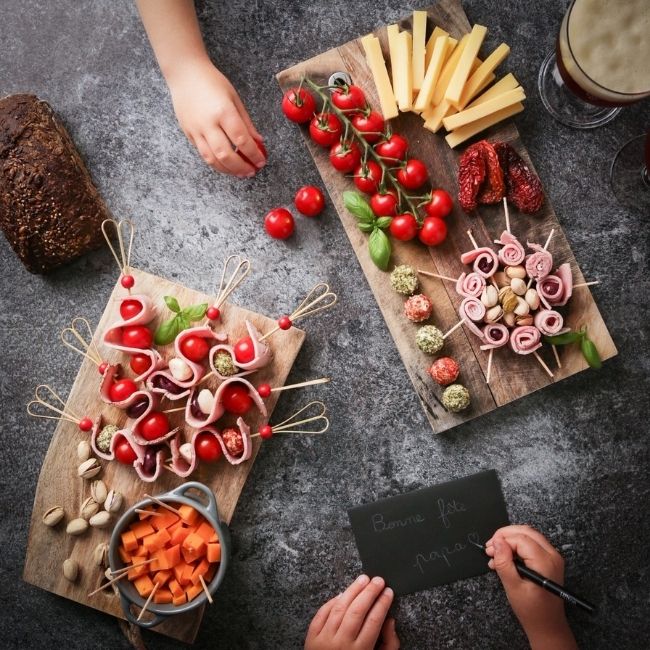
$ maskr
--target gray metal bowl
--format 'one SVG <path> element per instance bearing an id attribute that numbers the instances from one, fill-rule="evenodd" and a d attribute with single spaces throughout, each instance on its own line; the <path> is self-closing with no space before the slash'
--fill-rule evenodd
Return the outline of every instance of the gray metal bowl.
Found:
<path id="1" fill-rule="evenodd" d="M 208 585 L 209 594 L 214 595 L 224 578 L 229 561 L 231 546 L 229 528 L 219 520 L 216 500 L 211 490 L 201 483 L 195 482 L 186 482 L 174 490 L 155 496 L 160 500 L 171 504 L 184 504 L 195 508 L 214 527 L 221 544 L 221 561 L 217 572 Z M 150 603 L 146 610 L 154 615 L 152 619 L 138 621 L 131 611 L 132 603 L 142 609 L 145 602 L 129 580 L 120 580 L 115 583 L 119 590 L 123 611 L 129 622 L 145 628 L 154 627 L 173 615 L 187 612 L 203 605 L 208 598 L 204 592 L 188 603 L 178 606 L 170 604 L 160 604 Z M 153 505 L 153 501 L 147 498 L 137 503 L 124 513 L 115 526 L 112 533 L 109 548 L 109 562 L 111 571 L 117 571 L 125 566 L 118 553 L 118 548 L 121 541 L 120 535 L 137 516 L 135 509 Z M 207 505 L 194 496 L 185 494 L 192 489 L 197 490 L 207 498 Z"/>

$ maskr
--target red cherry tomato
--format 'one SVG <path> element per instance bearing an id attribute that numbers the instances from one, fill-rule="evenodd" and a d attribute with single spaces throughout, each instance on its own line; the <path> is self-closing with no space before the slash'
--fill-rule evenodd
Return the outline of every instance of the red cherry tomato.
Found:
<path id="1" fill-rule="evenodd" d="M 451 211 L 453 207 L 453 201 L 450 195 L 445 191 L 441 189 L 438 189 L 431 192 L 430 199 L 423 207 L 428 216 L 442 218 L 446 217 Z"/>
<path id="2" fill-rule="evenodd" d="M 327 112 L 323 112 L 314 116 L 310 123 L 309 130 L 312 140 L 321 146 L 326 147 L 330 147 L 334 144 L 339 141 L 342 131 L 341 123 L 338 117 L 332 113 Z"/>
<path id="3" fill-rule="evenodd" d="M 435 246 L 441 244 L 445 239 L 447 235 L 447 225 L 443 219 L 436 217 L 426 217 L 418 234 L 419 241 L 428 246 Z"/>
<path id="4" fill-rule="evenodd" d="M 354 171 L 354 182 L 357 188 L 367 194 L 373 194 L 377 192 L 382 179 L 382 169 L 375 161 L 367 161 L 365 164 L 363 163 L 358 166 Z"/>
<path id="5" fill-rule="evenodd" d="M 218 460 L 222 455 L 222 449 L 216 437 L 210 433 L 206 432 L 203 432 L 198 434 L 195 440 L 195 448 L 197 456 L 201 461 L 210 463 Z"/>
<path id="6" fill-rule="evenodd" d="M 379 217 L 384 216 L 394 216 L 397 212 L 399 201 L 396 192 L 389 190 L 388 191 L 376 193 L 370 199 L 370 205 L 375 215 Z"/>
<path id="7" fill-rule="evenodd" d="M 188 336 L 183 341 L 180 347 L 180 350 L 185 357 L 192 361 L 198 363 L 205 359 L 208 354 L 210 347 L 206 339 L 198 336 Z"/>
<path id="8" fill-rule="evenodd" d="M 397 179 L 404 188 L 410 190 L 416 190 L 426 183 L 428 179 L 428 173 L 425 165 L 421 160 L 412 158 L 406 161 L 405 165 L 398 170 L 396 174 Z"/>
<path id="9" fill-rule="evenodd" d="M 408 143 L 405 138 L 398 134 L 393 134 L 387 139 L 375 145 L 375 152 L 382 158 L 392 162 L 396 162 L 405 160 L 408 148 Z"/>
<path id="10" fill-rule="evenodd" d="M 133 318 L 139 314 L 142 310 L 142 305 L 138 300 L 127 299 L 122 302 L 120 306 L 120 314 L 123 320 L 127 321 Z"/>
<path id="11" fill-rule="evenodd" d="M 249 393 L 248 388 L 244 385 L 236 382 L 226 386 L 223 390 L 222 397 L 224 409 L 229 413 L 237 415 L 243 415 L 253 406 L 253 400 Z"/>
<path id="12" fill-rule="evenodd" d="M 142 437 L 149 441 L 154 440 L 163 436 L 170 431 L 170 426 L 167 416 L 163 413 L 154 411 L 145 417 L 138 425 L 138 431 Z"/>
<path id="13" fill-rule="evenodd" d="M 136 375 L 141 375 L 147 371 L 151 366 L 152 361 L 151 361 L 150 357 L 144 354 L 136 354 L 131 357 L 130 366 L 133 371 Z"/>
<path id="14" fill-rule="evenodd" d="M 330 162 L 333 167 L 340 172 L 345 173 L 351 173 L 359 165 L 361 158 L 361 153 L 357 144 L 352 141 L 341 141 L 331 146 L 329 157 Z"/>
<path id="15" fill-rule="evenodd" d="M 122 331 L 122 345 L 129 348 L 147 349 L 151 347 L 153 339 L 153 336 L 150 330 L 144 325 L 134 325 L 132 326 L 125 326 Z"/>
<path id="16" fill-rule="evenodd" d="M 361 113 L 353 115 L 351 119 L 352 125 L 360 132 L 367 142 L 372 143 L 378 142 L 382 138 L 385 127 L 385 123 L 383 117 L 377 111 L 370 111 L 367 113 Z"/>
<path id="17" fill-rule="evenodd" d="M 408 241 L 412 239 L 417 235 L 418 229 L 418 224 L 416 219 L 411 213 L 399 214 L 393 218 L 389 227 L 390 232 L 393 237 L 401 241 Z"/>
<path id="18" fill-rule="evenodd" d="M 289 90 L 284 94 L 282 102 L 282 109 L 285 115 L 288 119 L 297 123 L 303 123 L 309 121 L 312 117 L 316 108 L 316 104 L 312 95 L 304 88 L 293 88 Z"/>
<path id="19" fill-rule="evenodd" d="M 239 363 L 247 363 L 253 360 L 255 356 L 255 352 L 252 339 L 248 336 L 242 338 L 235 344 L 234 349 L 235 360 Z"/>
<path id="20" fill-rule="evenodd" d="M 137 390 L 137 386 L 133 380 L 126 378 L 115 381 L 109 388 L 109 398 L 114 402 L 120 402 L 127 399 L 129 397 Z"/>
<path id="21" fill-rule="evenodd" d="M 268 153 L 264 143 L 258 140 L 255 140 L 257 147 L 264 157 L 265 161 L 268 157 Z M 237 149 L 238 155 L 246 162 L 253 165 L 250 159 L 239 150 Z"/>
<path id="22" fill-rule="evenodd" d="M 366 100 L 364 92 L 359 86 L 351 85 L 343 85 L 333 90 L 331 99 L 333 104 L 341 110 L 346 111 L 363 110 L 366 106 Z"/>
<path id="23" fill-rule="evenodd" d="M 123 435 L 119 435 L 114 447 L 114 453 L 118 462 L 129 465 L 133 464 L 138 457 L 128 441 Z"/>
<path id="24" fill-rule="evenodd" d="M 272 238 L 279 239 L 286 239 L 292 235 L 294 231 L 294 219 L 291 213 L 286 208 L 277 208 L 270 211 L 264 218 L 264 226 L 266 231 Z"/>
<path id="25" fill-rule="evenodd" d="M 324 208 L 325 200 L 323 192 L 317 187 L 308 185 L 299 189 L 295 196 L 294 201 L 296 207 L 301 214 L 308 217 L 314 217 L 321 213 Z"/>

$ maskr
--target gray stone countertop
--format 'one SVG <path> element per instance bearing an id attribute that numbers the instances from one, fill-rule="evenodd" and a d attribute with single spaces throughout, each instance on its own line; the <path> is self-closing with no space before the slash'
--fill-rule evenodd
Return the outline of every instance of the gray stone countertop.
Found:
<path id="1" fill-rule="evenodd" d="M 256 179 L 244 181 L 217 175 L 204 166 L 177 126 L 167 92 L 132 3 L 83 0 L 56 2 L 4 0 L 0 25 L 0 95 L 28 91 L 47 99 L 67 124 L 113 214 L 137 221 L 136 266 L 193 287 L 210 290 L 226 253 L 245 251 L 254 259 L 254 277 L 235 296 L 238 303 L 271 315 L 287 310 L 313 283 L 326 278 L 340 294 L 339 308 L 307 323 L 308 337 L 290 379 L 297 381 L 325 373 L 335 382 L 319 391 L 333 414 L 333 426 L 326 437 L 279 438 L 262 448 L 232 521 L 234 562 L 214 606 L 207 611 L 196 648 L 299 648 L 314 611 L 358 575 L 361 568 L 346 513 L 349 506 L 490 468 L 499 471 L 512 520 L 538 526 L 564 554 L 568 583 L 601 606 L 597 617 L 570 611 L 570 620 L 582 648 L 639 648 L 650 637 L 648 541 L 648 424 L 650 412 L 648 217 L 622 209 L 609 191 L 609 163 L 620 145 L 649 125 L 649 102 L 626 109 L 609 125 L 591 132 L 566 129 L 545 113 L 536 89 L 536 73 L 556 34 L 567 2 L 465 1 L 469 20 L 489 26 L 490 45 L 505 40 L 513 47 L 507 66 L 527 89 L 526 111 L 515 119 L 585 276 L 603 280 L 593 292 L 620 352 L 601 372 L 585 372 L 441 435 L 433 435 L 338 218 L 330 206 L 318 220 L 299 220 L 296 236 L 286 244 L 268 239 L 260 223 L 269 207 L 289 204 L 298 185 L 321 181 L 294 127 L 286 122 L 278 109 L 280 93 L 273 75 L 288 66 L 408 14 L 418 4 L 362 0 L 314 3 L 271 1 L 200 3 L 201 23 L 212 57 L 235 85 L 267 142 L 271 162 Z M 76 313 L 97 321 L 117 275 L 113 261 L 104 249 L 44 278 L 26 273 L 3 238 L 0 242 L 1 387 L 3 402 L 0 484 L 2 559 L 0 638 L 6 648 L 129 648 L 113 618 L 22 583 L 21 577 L 32 499 L 52 429 L 27 419 L 24 407 L 36 382 L 49 382 L 65 393 L 75 376 L 79 360 L 58 344 L 58 333 Z M 527 645 L 494 574 L 399 598 L 394 608 L 404 648 L 523 648 Z M 305 397 L 296 391 L 282 397 L 278 410 L 288 415 Z M 159 635 L 144 634 L 150 648 L 169 648 L 179 645 Z"/>

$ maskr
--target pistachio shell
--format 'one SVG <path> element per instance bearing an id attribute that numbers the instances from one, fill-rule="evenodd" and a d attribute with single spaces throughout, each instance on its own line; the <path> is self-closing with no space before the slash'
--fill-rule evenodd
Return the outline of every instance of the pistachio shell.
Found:
<path id="1" fill-rule="evenodd" d="M 111 518 L 111 513 L 104 510 L 92 516 L 89 521 L 90 526 L 97 528 L 103 528 L 109 525 Z"/>
<path id="2" fill-rule="evenodd" d="M 504 313 L 503 309 L 500 305 L 496 305 L 488 310 L 487 309 L 486 315 L 484 319 L 486 323 L 494 323 L 501 319 Z"/>
<path id="3" fill-rule="evenodd" d="M 510 287 L 503 287 L 503 288 L 499 290 L 499 299 L 503 308 L 504 312 L 512 312 L 517 306 L 517 297 Z"/>
<path id="4" fill-rule="evenodd" d="M 88 520 L 95 514 L 99 511 L 99 505 L 91 496 L 86 499 L 82 504 L 80 508 L 80 515 L 83 519 Z"/>
<path id="5" fill-rule="evenodd" d="M 491 277 L 496 283 L 499 288 L 501 288 L 505 286 L 509 286 L 510 282 L 510 278 L 502 271 L 498 271 Z"/>
<path id="6" fill-rule="evenodd" d="M 91 447 L 87 440 L 81 440 L 77 447 L 77 456 L 79 461 L 83 462 L 89 459 L 91 455 Z"/>
<path id="7" fill-rule="evenodd" d="M 100 479 L 94 481 L 91 485 L 91 493 L 92 497 L 98 504 L 102 503 L 106 500 L 107 494 L 107 488 L 104 482 Z"/>
<path id="8" fill-rule="evenodd" d="M 538 309 L 540 305 L 540 300 L 537 290 L 530 288 L 532 289 L 528 289 L 524 297 L 525 300 L 528 304 L 532 310 Z"/>
<path id="9" fill-rule="evenodd" d="M 106 511 L 110 513 L 114 513 L 118 512 L 121 508 L 123 503 L 123 497 L 121 493 L 110 490 L 104 502 L 104 507 Z"/>
<path id="10" fill-rule="evenodd" d="M 108 553 L 109 547 L 107 543 L 103 542 L 98 544 L 95 548 L 93 552 L 93 560 L 97 566 L 106 566 L 108 559 Z"/>
<path id="11" fill-rule="evenodd" d="M 79 565 L 77 561 L 69 558 L 64 561 L 63 566 L 63 574 L 66 579 L 71 582 L 75 582 L 78 576 L 79 569 Z"/>
<path id="12" fill-rule="evenodd" d="M 65 514 L 63 507 L 59 506 L 54 506 L 46 511 L 43 516 L 42 520 L 45 525 L 51 527 L 55 526 L 64 518 Z"/>
<path id="13" fill-rule="evenodd" d="M 509 327 L 514 327 L 516 323 L 516 315 L 512 312 L 506 312 L 508 313 L 504 313 L 503 320 L 504 324 L 508 326 Z"/>
<path id="14" fill-rule="evenodd" d="M 528 314 L 530 310 L 530 307 L 526 301 L 523 298 L 519 297 L 517 299 L 517 305 L 514 310 L 515 316 L 524 316 Z"/>
<path id="15" fill-rule="evenodd" d="M 509 266 L 505 268 L 505 273 L 510 279 L 515 278 L 524 279 L 526 276 L 526 270 L 523 266 L 520 265 L 516 266 Z"/>
<path id="16" fill-rule="evenodd" d="M 80 535 L 84 533 L 88 528 L 88 523 L 85 519 L 81 518 L 76 518 L 69 522 L 66 528 L 66 532 L 71 535 Z"/>
<path id="17" fill-rule="evenodd" d="M 516 319 L 516 324 L 519 326 L 525 326 L 532 325 L 534 322 L 534 318 L 529 313 L 528 315 L 522 316 L 517 316 Z"/>
<path id="18" fill-rule="evenodd" d="M 89 479 L 92 478 L 101 472 L 101 466 L 96 458 L 89 458 L 89 459 L 80 464 L 78 468 L 78 476 L 85 479 Z"/>
<path id="19" fill-rule="evenodd" d="M 498 301 L 498 292 L 496 288 L 492 285 L 487 285 L 484 289 L 481 296 L 481 301 L 484 305 L 488 309 L 497 305 Z"/>
<path id="20" fill-rule="evenodd" d="M 515 294 L 519 296 L 523 296 L 526 292 L 527 289 L 526 282 L 522 279 L 514 277 L 511 281 L 510 285 L 512 290 Z"/>

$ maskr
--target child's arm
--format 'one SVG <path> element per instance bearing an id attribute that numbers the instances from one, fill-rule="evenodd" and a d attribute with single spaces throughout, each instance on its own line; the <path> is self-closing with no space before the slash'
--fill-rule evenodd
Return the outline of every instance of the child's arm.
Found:
<path id="1" fill-rule="evenodd" d="M 188 138 L 196 147 L 204 160 L 216 170 L 242 177 L 254 175 L 257 169 L 264 166 L 265 158 L 256 142 L 262 142 L 262 137 L 255 128 L 237 93 L 226 77 L 214 65 L 206 52 L 197 19 L 193 0 L 137 0 L 137 5 L 147 34 L 170 91 L 177 118 L 182 129 Z M 234 149 L 243 154 L 252 164 L 247 163 Z"/>
<path id="2" fill-rule="evenodd" d="M 566 619 L 563 600 L 530 581 L 520 577 L 513 561 L 515 554 L 524 561 L 526 565 L 557 583 L 562 584 L 564 576 L 564 562 L 562 557 L 541 533 L 527 526 L 508 526 L 498 530 L 486 544 L 486 553 L 492 558 L 489 563 L 490 568 L 495 570 L 501 580 L 510 604 L 525 632 L 533 650 L 577 650 L 576 642 Z"/>

